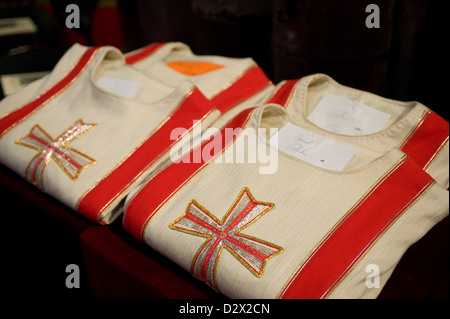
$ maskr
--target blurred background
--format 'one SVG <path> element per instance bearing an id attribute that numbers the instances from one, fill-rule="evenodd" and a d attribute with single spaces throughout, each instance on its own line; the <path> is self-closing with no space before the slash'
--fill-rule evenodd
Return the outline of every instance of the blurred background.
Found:
<path id="1" fill-rule="evenodd" d="M 182 41 L 189 45 L 196 54 L 214 54 L 235 57 L 252 57 L 274 82 L 320 72 L 330 75 L 340 83 L 395 99 L 420 101 L 445 117 L 449 100 L 446 92 L 449 82 L 444 70 L 448 65 L 450 30 L 446 1 L 436 0 L 256 0 L 76 0 L 0 0 L 0 19 L 29 16 L 37 27 L 37 31 L 25 34 L 0 35 L 0 74 L 50 70 L 65 50 L 72 44 L 76 42 L 88 45 L 113 45 L 126 52 L 154 42 L 169 41 Z M 80 28 L 68 29 L 65 24 L 67 16 L 66 7 L 72 3 L 77 4 L 80 10 Z M 366 8 L 369 3 L 377 4 L 380 12 L 380 28 L 367 28 L 365 22 L 368 15 Z"/>

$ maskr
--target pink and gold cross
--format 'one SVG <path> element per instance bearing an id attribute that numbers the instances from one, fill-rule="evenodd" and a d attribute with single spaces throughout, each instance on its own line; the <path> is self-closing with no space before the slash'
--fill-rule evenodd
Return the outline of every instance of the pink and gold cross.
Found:
<path id="1" fill-rule="evenodd" d="M 261 277 L 267 260 L 274 255 L 283 251 L 282 248 L 268 242 L 241 233 L 241 230 L 254 222 L 265 213 L 274 207 L 274 204 L 261 202 L 255 200 L 247 188 L 243 188 L 235 202 L 221 221 L 202 207 L 194 200 L 190 202 L 186 210 L 185 214 L 171 224 L 170 228 L 176 230 L 195 235 L 207 238 L 207 240 L 200 248 L 194 258 L 191 267 L 191 271 L 193 275 L 207 283 L 215 289 L 219 290 L 216 280 L 216 271 L 219 258 L 223 248 L 230 252 L 236 258 L 249 270 L 257 277 Z"/>
<path id="2" fill-rule="evenodd" d="M 72 148 L 67 147 L 67 144 L 93 128 L 96 124 L 85 124 L 82 120 L 78 120 L 68 129 L 55 139 L 48 135 L 38 124 L 33 127 L 28 135 L 18 140 L 16 143 L 38 150 L 39 152 L 30 162 L 26 170 L 25 178 L 30 182 L 36 185 L 38 188 L 43 189 L 43 173 L 45 168 L 53 158 L 56 162 L 71 179 L 76 179 L 79 175 L 84 167 L 94 164 L 96 161 Z"/>

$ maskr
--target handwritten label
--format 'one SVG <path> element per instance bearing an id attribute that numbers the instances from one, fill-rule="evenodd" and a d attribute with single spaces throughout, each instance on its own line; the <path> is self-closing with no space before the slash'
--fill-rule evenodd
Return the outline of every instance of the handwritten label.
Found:
<path id="1" fill-rule="evenodd" d="M 379 111 L 364 104 L 341 97 L 329 93 L 325 93 L 312 112 L 308 115 L 308 120 L 320 127 L 331 132 L 339 134 L 356 136 L 372 134 L 380 131 L 390 117 L 390 114 Z"/>
<path id="2" fill-rule="evenodd" d="M 121 79 L 106 77 L 100 77 L 97 82 L 99 86 L 108 91 L 116 94 L 123 97 L 133 99 L 136 94 L 140 86 L 140 82 L 133 81 L 129 80 Z"/>
<path id="3" fill-rule="evenodd" d="M 294 125 L 288 122 L 271 138 L 270 143 L 275 147 L 284 152 L 297 158 L 319 167 L 335 171 L 342 171 L 355 154 L 357 149 L 337 142 Z"/>

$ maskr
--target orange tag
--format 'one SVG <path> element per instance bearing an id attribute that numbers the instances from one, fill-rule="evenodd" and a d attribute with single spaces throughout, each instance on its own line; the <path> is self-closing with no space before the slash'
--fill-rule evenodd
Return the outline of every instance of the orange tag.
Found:
<path id="1" fill-rule="evenodd" d="M 225 67 L 216 63 L 208 62 L 196 61 L 198 62 L 192 61 L 173 61 L 171 62 L 167 62 L 167 65 L 171 68 L 185 75 L 189 76 L 193 76 L 202 74 L 219 69 Z"/>

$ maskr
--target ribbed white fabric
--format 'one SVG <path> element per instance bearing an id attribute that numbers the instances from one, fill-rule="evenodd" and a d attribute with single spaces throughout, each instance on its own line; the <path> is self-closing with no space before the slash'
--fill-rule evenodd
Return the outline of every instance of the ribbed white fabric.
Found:
<path id="1" fill-rule="evenodd" d="M 85 216 L 99 223 L 108 224 L 122 213 L 122 201 L 129 189 L 167 164 L 170 147 L 176 142 L 169 139 L 171 129 L 184 125 L 192 130 L 193 120 L 201 120 L 204 128 L 216 120 L 219 113 L 190 81 L 179 82 L 174 86 L 161 83 L 125 64 L 124 55 L 114 47 L 89 48 L 76 44 L 69 49 L 49 75 L 31 84 L 15 94 L 8 96 L 0 102 L 0 127 L 10 119 L 14 112 L 23 110 L 31 103 L 35 108 L 9 127 L 0 135 L 0 161 L 43 190 Z M 133 98 L 126 98 L 99 86 L 97 82 L 100 77 L 137 81 L 139 88 Z"/>
<path id="2" fill-rule="evenodd" d="M 128 231 L 228 297 L 235 298 L 376 298 L 406 249 L 425 234 L 429 229 L 449 213 L 448 192 L 439 185 L 407 156 L 395 147 L 386 152 L 376 152 L 360 147 L 352 160 L 342 173 L 317 167 L 282 152 L 278 152 L 278 170 L 273 174 L 260 174 L 261 163 L 230 163 L 211 161 L 195 167 L 190 164 L 173 164 L 157 174 L 144 185 L 130 193 L 125 203 L 124 227 Z M 244 130 L 223 153 L 223 158 L 233 152 L 234 145 L 245 144 L 245 152 L 257 153 L 257 145 L 267 145 L 267 136 L 258 133 L 257 144 L 247 142 L 246 132 L 260 128 L 280 128 L 288 121 L 300 126 L 282 107 L 270 104 L 252 110 L 244 123 Z M 375 288 L 365 282 L 370 274 L 366 267 L 373 265 L 379 268 L 379 286 Z M 180 177 L 179 172 L 193 171 L 186 176 Z M 234 228 L 225 229 L 234 222 Z M 244 205 L 253 201 L 253 206 Z"/>
<path id="3" fill-rule="evenodd" d="M 226 91 L 252 68 L 258 68 L 260 73 L 258 78 L 265 77 L 264 73 L 253 59 L 249 57 L 245 58 L 234 58 L 215 55 L 197 55 L 193 53 L 189 46 L 181 42 L 168 42 L 157 44 L 158 48 L 136 61 L 131 63 L 133 66 L 145 72 L 162 83 L 170 85 L 175 85 L 180 82 L 188 79 L 194 83 L 208 99 L 213 100 L 223 93 L 222 101 L 228 98 L 234 99 L 237 92 L 230 93 Z M 237 96 L 242 96 L 242 98 L 231 104 L 224 113 L 220 105 L 216 105 L 218 109 L 222 110 L 221 116 L 212 126 L 219 128 L 224 125 L 242 110 L 249 107 L 253 107 L 263 102 L 273 91 L 275 85 L 266 77 L 266 83 L 259 86 L 252 91 L 248 91 L 245 87 L 241 88 Z M 211 63 L 220 68 L 202 73 L 189 75 L 169 66 L 173 62 L 178 63 L 190 62 Z M 130 58 L 143 52 L 142 51 L 155 44 L 152 44 L 147 47 L 142 48 L 126 53 L 126 58 Z"/>
<path id="4" fill-rule="evenodd" d="M 421 164 L 428 173 L 435 178 L 437 182 L 445 188 L 449 188 L 449 157 L 448 122 L 421 103 L 413 101 L 409 102 L 398 101 L 381 97 L 377 95 L 339 84 L 326 74 L 313 74 L 302 78 L 296 82 L 290 91 L 286 93 L 287 98 L 283 105 L 295 120 L 304 127 L 316 133 L 331 137 L 337 140 L 352 143 L 385 153 L 395 147 L 401 148 L 407 139 L 417 133 L 425 125 L 420 126 L 425 118 L 429 120 L 433 116 L 433 123 L 426 133 L 427 137 L 437 134 L 436 141 L 442 147 L 435 153 L 430 155 L 429 163 L 426 159 Z M 356 136 L 344 135 L 333 133 L 311 122 L 308 117 L 326 92 L 354 101 L 361 103 L 390 115 L 389 119 L 384 125 L 380 131 L 372 134 Z M 429 144 L 428 138 L 415 138 L 415 140 L 411 139 L 411 143 L 415 144 L 416 154 L 410 154 L 416 161 L 417 153 L 421 153 L 420 149 L 425 150 Z M 283 81 L 276 86 L 275 93 L 284 87 L 287 81 Z M 430 113 L 434 115 L 427 117 Z M 407 149 L 403 150 L 408 153 Z"/>

